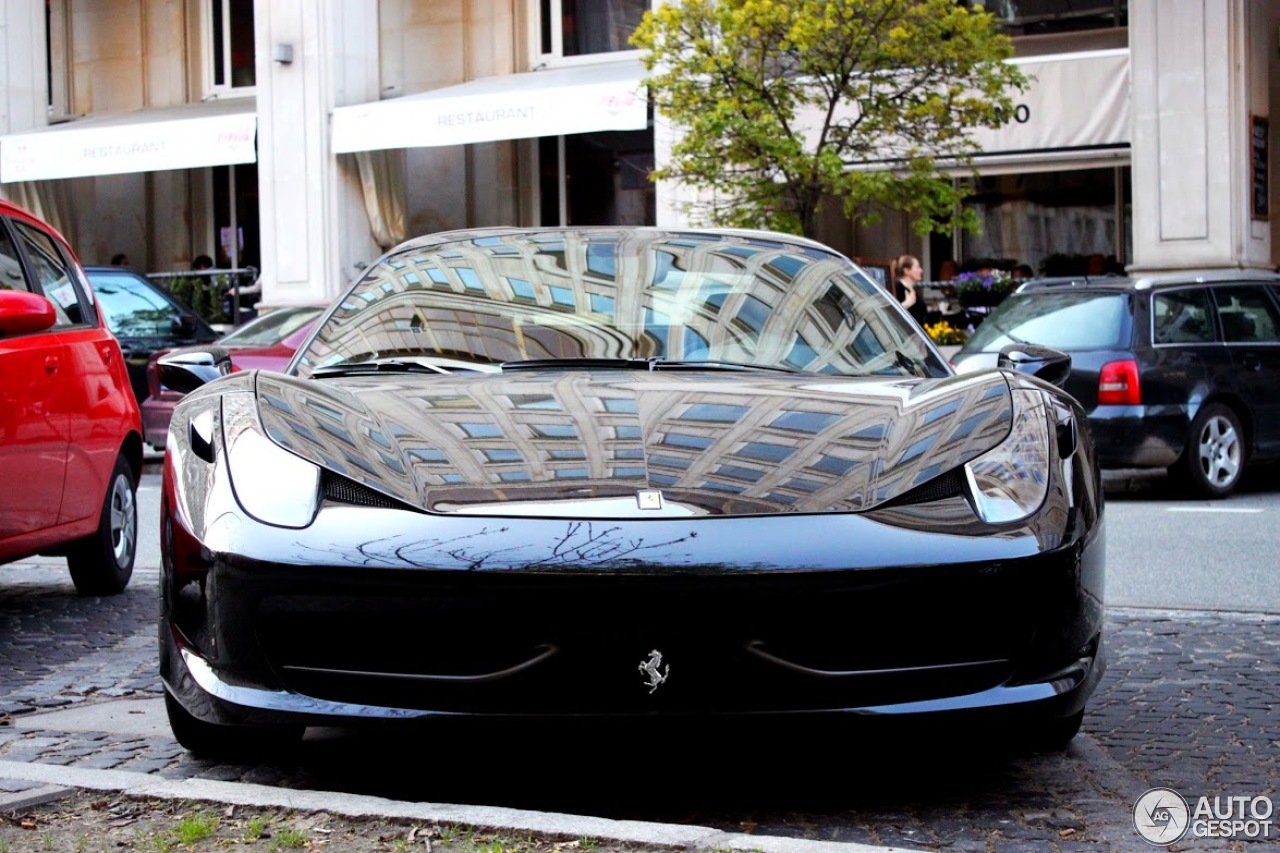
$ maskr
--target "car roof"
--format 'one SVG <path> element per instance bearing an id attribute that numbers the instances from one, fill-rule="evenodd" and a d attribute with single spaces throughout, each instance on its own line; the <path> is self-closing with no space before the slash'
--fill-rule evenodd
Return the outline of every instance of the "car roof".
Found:
<path id="1" fill-rule="evenodd" d="M 612 225 L 567 226 L 500 226 L 471 228 L 436 232 L 412 238 L 390 249 L 383 258 L 415 250 L 421 251 L 437 245 L 486 237 L 568 234 L 587 234 L 626 233 L 678 236 L 684 234 L 698 234 L 789 243 L 793 245 L 817 249 L 835 257 L 845 257 L 839 250 L 813 239 L 798 235 L 767 230 L 726 227 L 706 227 L 684 226 L 680 227 Z"/>
<path id="2" fill-rule="evenodd" d="M 1280 275 L 1270 270 L 1221 270 L 1192 269 L 1186 270 L 1136 275 L 1072 276 L 1039 278 L 1025 282 L 1018 288 L 1017 293 L 1050 292 L 1059 292 L 1063 290 L 1118 291 L 1143 290 L 1192 284 L 1255 282 L 1280 283 Z"/>

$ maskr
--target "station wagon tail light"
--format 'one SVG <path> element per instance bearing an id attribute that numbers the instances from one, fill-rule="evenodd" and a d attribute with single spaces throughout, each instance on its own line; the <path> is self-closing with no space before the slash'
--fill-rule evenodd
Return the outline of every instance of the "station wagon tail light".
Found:
<path id="1" fill-rule="evenodd" d="M 1131 360 L 1110 362 L 1104 365 L 1099 373 L 1098 394 L 1098 403 L 1112 405 L 1139 405 L 1142 401 L 1137 361 Z"/>

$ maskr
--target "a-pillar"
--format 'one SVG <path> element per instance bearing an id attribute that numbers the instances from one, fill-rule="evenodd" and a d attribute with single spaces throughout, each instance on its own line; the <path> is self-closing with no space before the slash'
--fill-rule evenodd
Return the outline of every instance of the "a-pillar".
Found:
<path id="1" fill-rule="evenodd" d="M 1269 55 L 1277 46 L 1268 0 L 1131 0 L 1129 24 L 1132 84 L 1133 261 L 1129 270 L 1139 272 L 1196 268 L 1271 268 L 1270 146 L 1266 120 L 1269 112 Z"/>

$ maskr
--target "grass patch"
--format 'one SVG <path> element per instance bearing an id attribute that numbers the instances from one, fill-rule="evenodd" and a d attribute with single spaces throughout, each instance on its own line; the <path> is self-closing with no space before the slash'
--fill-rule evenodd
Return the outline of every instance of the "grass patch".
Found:
<path id="1" fill-rule="evenodd" d="M 182 817 L 175 828 L 174 833 L 179 844 L 191 845 L 212 837 L 216 834 L 218 827 L 218 819 L 212 814 L 206 812 Z"/>
<path id="2" fill-rule="evenodd" d="M 274 832 L 270 850 L 275 851 L 279 850 L 298 849 L 305 847 L 307 843 L 307 834 L 292 827 L 284 827 Z"/>

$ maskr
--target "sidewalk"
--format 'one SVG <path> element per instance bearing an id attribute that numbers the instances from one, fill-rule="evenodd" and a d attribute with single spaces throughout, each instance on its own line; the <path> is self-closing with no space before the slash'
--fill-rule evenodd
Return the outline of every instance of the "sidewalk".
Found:
<path id="1" fill-rule="evenodd" d="M 526 842 L 531 834 L 582 846 L 598 853 L 633 853 L 636 845 L 648 848 L 678 848 L 688 851 L 754 851 L 772 853 L 907 853 L 909 849 L 724 832 L 706 827 L 606 819 L 496 807 L 404 802 L 375 797 L 320 791 L 291 790 L 262 785 L 201 779 L 168 780 L 146 773 L 0 761 L 0 815 L 25 812 L 75 796 L 76 789 L 115 794 L 132 798 L 319 813 L 353 819 L 384 818 L 438 827 L 442 825 L 501 835 L 516 835 Z M 370 839 L 369 851 L 391 849 L 380 839 Z M 35 838 L 40 838 L 40 826 L 35 826 Z M 351 851 L 366 848 L 343 846 Z"/>

